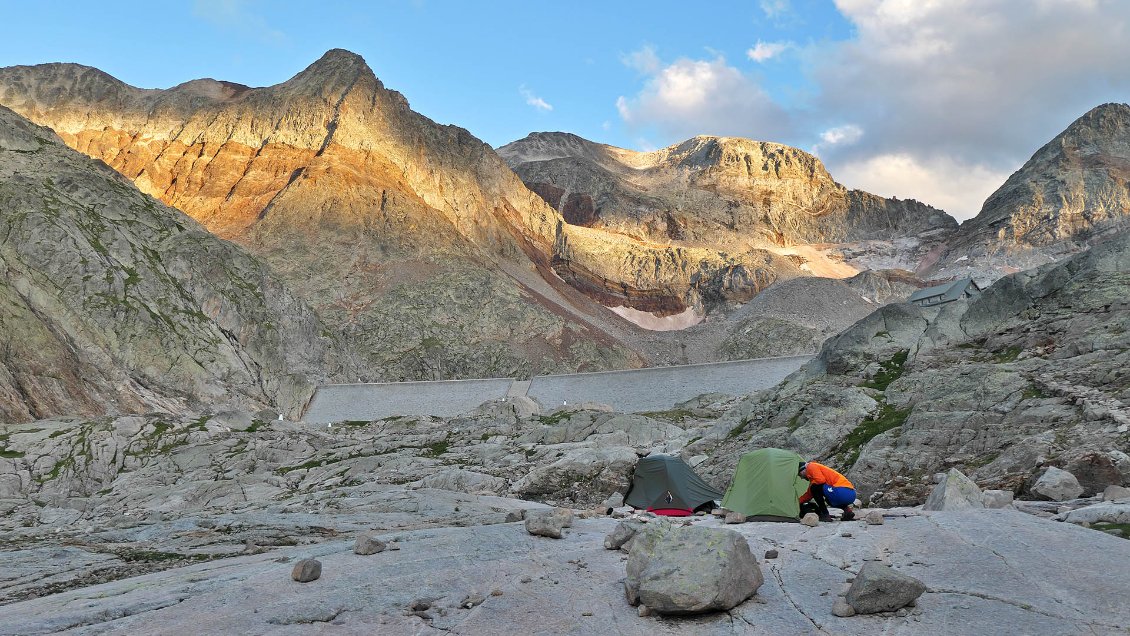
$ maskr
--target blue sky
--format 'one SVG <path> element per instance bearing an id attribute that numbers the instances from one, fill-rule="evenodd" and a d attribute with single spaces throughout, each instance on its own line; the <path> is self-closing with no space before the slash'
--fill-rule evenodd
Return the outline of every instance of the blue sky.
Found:
<path id="1" fill-rule="evenodd" d="M 0 65 L 69 61 L 95 66 L 134 86 L 162 88 L 204 76 L 258 86 L 283 82 L 333 47 L 361 53 L 385 85 L 406 95 L 414 109 L 439 122 L 458 124 L 496 147 L 534 131 L 563 130 L 609 144 L 645 151 L 699 134 L 733 135 L 787 143 L 822 156 L 836 180 L 880 194 L 922 199 L 965 219 L 975 214 L 984 198 L 1043 144 L 1089 108 L 1108 101 L 1130 102 L 1130 3 L 1119 0 L 758 0 L 704 3 L 693 8 L 686 2 L 578 2 L 391 0 L 385 2 L 228 0 L 5 3 L 6 37 L 0 39 Z"/>

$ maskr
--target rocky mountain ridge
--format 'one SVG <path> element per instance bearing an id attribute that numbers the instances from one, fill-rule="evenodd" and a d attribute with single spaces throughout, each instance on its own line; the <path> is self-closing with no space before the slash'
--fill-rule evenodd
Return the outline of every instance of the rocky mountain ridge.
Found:
<path id="1" fill-rule="evenodd" d="M 412 111 L 401 95 L 385 88 L 358 55 L 335 49 L 287 82 L 256 89 L 201 79 L 163 91 L 135 89 L 89 67 L 65 64 L 0 69 L 0 101 L 36 122 L 53 127 L 71 146 L 107 162 L 154 196 L 189 213 L 217 234 L 237 240 L 273 266 L 335 329 L 374 355 L 368 362 L 372 379 L 492 376 L 637 366 L 645 362 L 624 340 L 632 329 L 604 307 L 621 305 L 663 316 L 749 298 L 774 281 L 804 274 L 791 259 L 754 249 L 727 251 L 701 246 L 670 246 L 570 225 L 521 183 L 490 148 L 458 127 L 438 125 Z"/>
<path id="2" fill-rule="evenodd" d="M 885 199 L 857 190 L 849 190 L 834 181 L 819 159 L 798 149 L 780 144 L 730 137 L 699 136 L 654 152 L 638 152 L 595 143 L 568 133 L 535 133 L 497 149 L 524 182 L 573 224 L 600 228 L 648 240 L 695 244 L 763 246 L 842 242 L 912 236 L 927 233 L 940 238 L 956 227 L 956 222 L 943 212 L 916 201 Z"/>
<path id="3" fill-rule="evenodd" d="M 973 274 L 984 280 L 993 280 L 1002 275 L 1060 259 L 1083 250 L 1108 236 L 1125 230 L 1130 213 L 1130 104 L 1109 103 L 1099 106 L 1084 114 L 1039 150 L 996 191 L 986 200 L 979 214 L 963 224 L 947 245 L 922 264 L 921 271 L 926 276 L 946 277 Z"/>

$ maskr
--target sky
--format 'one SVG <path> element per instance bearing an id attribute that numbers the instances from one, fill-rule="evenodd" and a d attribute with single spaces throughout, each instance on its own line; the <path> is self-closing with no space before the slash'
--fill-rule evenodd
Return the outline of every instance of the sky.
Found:
<path id="1" fill-rule="evenodd" d="M 1037 150 L 1089 109 L 1107 102 L 1130 102 L 1130 0 L 760 0 L 703 2 L 648 0 L 546 2 L 506 0 L 317 0 L 50 1 L 0 0 L 6 24 L 0 43 L 0 66 L 71 61 L 94 66 L 134 86 L 162 89 L 205 76 L 259 87 L 283 82 L 335 47 L 361 54 L 386 87 L 402 92 L 415 110 L 440 123 L 459 125 L 495 147 L 539 131 L 568 131 L 594 141 L 637 150 L 654 150 L 701 134 L 735 136 L 789 144 L 820 156 L 837 182 L 881 195 L 916 199 L 944 209 L 960 220 L 975 216 L 986 198 Z"/>

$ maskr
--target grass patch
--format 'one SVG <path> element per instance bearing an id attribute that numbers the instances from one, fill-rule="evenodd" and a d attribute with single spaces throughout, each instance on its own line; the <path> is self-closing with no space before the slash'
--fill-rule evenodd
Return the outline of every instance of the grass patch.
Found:
<path id="1" fill-rule="evenodd" d="M 669 410 L 663 411 L 643 412 L 638 414 L 653 419 L 672 421 L 680 423 L 688 419 L 695 419 L 694 413 L 687 409 L 673 409 Z"/>
<path id="2" fill-rule="evenodd" d="M 283 474 L 298 470 L 304 470 L 324 466 L 328 461 L 324 459 L 312 459 L 302 464 L 294 466 L 281 467 L 276 470 L 276 473 Z"/>
<path id="3" fill-rule="evenodd" d="M 749 422 L 747 421 L 742 421 L 731 429 L 727 434 L 727 439 L 731 439 L 735 438 L 744 432 Z"/>
<path id="4" fill-rule="evenodd" d="M 49 434 L 48 438 L 53 439 L 63 435 L 67 433 L 69 429 L 60 429 Z"/>
<path id="5" fill-rule="evenodd" d="M 801 414 L 802 413 L 798 412 L 791 417 L 788 423 L 788 429 L 790 433 L 794 432 L 801 426 L 800 421 Z"/>
<path id="6" fill-rule="evenodd" d="M 560 411 L 551 415 L 543 416 L 538 416 L 541 423 L 552 426 L 557 424 L 568 418 L 572 415 L 572 411 Z"/>
<path id="7" fill-rule="evenodd" d="M 1017 359 L 1022 350 L 1021 346 L 1012 346 L 1003 350 L 993 353 L 993 361 L 999 364 L 1012 362 Z"/>
<path id="8" fill-rule="evenodd" d="M 369 425 L 371 421 L 357 420 L 347 420 L 339 423 L 344 426 L 355 427 L 363 427 Z"/>
<path id="9" fill-rule="evenodd" d="M 11 450 L 4 448 L 0 448 L 0 458 L 21 458 L 25 457 L 25 453 L 21 451 Z"/>
<path id="10" fill-rule="evenodd" d="M 1022 393 L 1022 399 L 1041 399 L 1047 397 L 1039 387 L 1034 385 L 1029 385 Z"/>
<path id="11" fill-rule="evenodd" d="M 437 457 L 446 453 L 449 448 L 449 443 L 447 439 L 427 445 L 427 451 L 425 452 L 425 456 L 430 457 Z"/>
<path id="12" fill-rule="evenodd" d="M 172 552 L 167 552 L 151 550 L 143 550 L 123 549 L 114 551 L 117 556 L 123 560 L 129 562 L 157 562 L 180 561 L 184 560 L 191 561 L 203 561 L 215 558 L 211 555 L 205 554 L 184 554 Z"/>
<path id="13" fill-rule="evenodd" d="M 1130 524 L 1120 523 L 1099 522 L 1091 525 L 1091 528 L 1103 532 L 1126 539 L 1130 539 Z"/>
<path id="14" fill-rule="evenodd" d="M 899 427 L 903 425 L 911 412 L 913 408 L 900 409 L 883 402 L 877 412 L 868 416 L 853 430 L 847 435 L 841 445 L 841 451 L 845 457 L 843 465 L 850 467 L 858 460 L 862 448 L 872 439 L 878 435 Z"/>
<path id="15" fill-rule="evenodd" d="M 905 364 L 908 358 L 909 350 L 900 350 L 889 360 L 880 364 L 880 369 L 871 380 L 864 382 L 862 386 L 883 391 L 894 381 L 903 375 Z"/>
<path id="16" fill-rule="evenodd" d="M 245 431 L 249 433 L 253 433 L 259 430 L 268 426 L 268 423 L 258 419 L 254 419 L 252 423 Z"/>

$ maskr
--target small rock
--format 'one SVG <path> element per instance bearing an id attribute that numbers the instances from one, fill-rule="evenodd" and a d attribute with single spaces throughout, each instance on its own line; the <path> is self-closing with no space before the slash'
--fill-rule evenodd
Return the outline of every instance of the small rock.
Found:
<path id="1" fill-rule="evenodd" d="M 383 551 L 388 547 L 386 543 L 371 535 L 364 534 L 357 537 L 354 549 L 354 553 L 360 555 L 372 555 Z"/>
<path id="2" fill-rule="evenodd" d="M 296 563 L 292 571 L 292 579 L 298 582 L 304 583 L 316 580 L 320 577 L 322 565 L 317 559 L 304 559 Z"/>
<path id="3" fill-rule="evenodd" d="M 1014 494 L 1012 491 L 1000 490 L 986 490 L 982 492 L 982 502 L 986 508 L 995 509 L 1007 508 L 1012 505 L 1014 498 Z"/>
<path id="4" fill-rule="evenodd" d="M 585 611 L 587 612 L 582 612 L 582 614 L 581 615 L 585 617 L 589 617 L 593 616 L 593 613 L 589 611 Z"/>
<path id="5" fill-rule="evenodd" d="M 910 613 L 904 607 L 896 611 L 896 616 L 899 617 L 905 617 Z"/>
<path id="6" fill-rule="evenodd" d="M 770 549 L 765 552 L 764 558 L 768 560 L 769 559 L 774 559 L 778 558 L 779 554 L 778 550 L 774 549 Z"/>
<path id="7" fill-rule="evenodd" d="M 814 513 L 807 513 L 802 517 L 800 522 L 804 525 L 810 527 L 816 527 L 819 522 L 818 516 Z"/>
<path id="8" fill-rule="evenodd" d="M 723 508 L 715 508 L 711 510 L 711 515 L 721 518 L 725 517 L 729 511 Z"/>
<path id="9" fill-rule="evenodd" d="M 982 492 L 976 484 L 960 471 L 955 468 L 951 468 L 934 488 L 926 499 L 922 509 L 928 511 L 944 511 L 976 509 L 984 508 L 982 501 Z"/>
<path id="10" fill-rule="evenodd" d="M 848 532 L 845 532 L 841 533 L 841 536 L 846 538 L 850 538 L 853 536 L 852 533 Z"/>
<path id="11" fill-rule="evenodd" d="M 847 602 L 860 614 L 895 611 L 905 606 L 924 592 L 926 587 L 923 582 L 913 577 L 898 572 L 885 565 L 875 562 L 867 562 L 860 570 L 846 596 Z"/>
<path id="12" fill-rule="evenodd" d="M 623 494 L 617 492 L 604 501 L 603 507 L 608 508 L 619 508 L 624 506 L 624 498 Z"/>
<path id="13" fill-rule="evenodd" d="M 885 521 L 882 511 L 878 510 L 868 510 L 863 516 L 862 520 L 869 525 L 883 525 Z"/>
<path id="14" fill-rule="evenodd" d="M 485 597 L 480 592 L 472 592 L 465 597 L 460 603 L 460 607 L 467 609 L 475 607 L 481 604 L 485 601 Z"/>
<path id="15" fill-rule="evenodd" d="M 555 509 L 551 510 L 543 510 L 529 511 L 526 516 L 525 528 L 530 535 L 543 536 L 558 539 L 563 537 L 563 529 L 572 524 L 572 511 L 563 509 Z"/>
<path id="16" fill-rule="evenodd" d="M 605 537 L 604 544 L 605 548 L 611 550 L 619 549 L 631 540 L 644 525 L 637 522 L 627 521 L 620 521 L 610 534 Z"/>
<path id="17" fill-rule="evenodd" d="M 641 603 L 638 607 L 638 616 L 643 617 L 651 616 L 654 613 L 645 605 Z"/>
<path id="18" fill-rule="evenodd" d="M 524 583 L 529 583 L 532 581 L 532 577 L 528 576 L 525 576 L 521 577 L 520 582 L 526 584 Z"/>
<path id="19" fill-rule="evenodd" d="M 496 588 L 491 591 L 491 596 L 497 597 L 503 595 L 503 591 L 498 588 Z"/>
<path id="20" fill-rule="evenodd" d="M 746 515 L 739 512 L 733 511 L 729 511 L 725 517 L 725 524 L 740 524 L 746 522 Z"/>
<path id="21" fill-rule="evenodd" d="M 850 617 L 856 614 L 855 609 L 842 596 L 837 598 L 832 607 L 832 614 L 838 617 Z"/>

